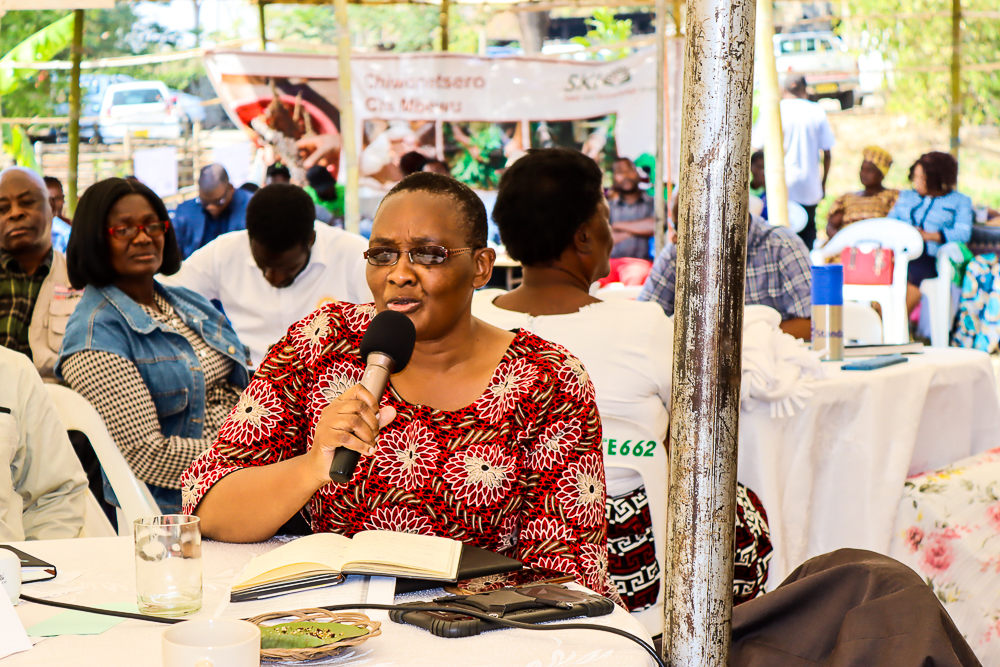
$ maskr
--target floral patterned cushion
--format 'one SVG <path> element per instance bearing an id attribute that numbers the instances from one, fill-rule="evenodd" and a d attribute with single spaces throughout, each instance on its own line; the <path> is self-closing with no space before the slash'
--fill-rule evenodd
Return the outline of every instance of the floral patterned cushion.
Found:
<path id="1" fill-rule="evenodd" d="M 984 665 L 1000 665 L 1000 523 L 1000 447 L 960 461 L 940 470 L 911 477 L 906 481 L 889 555 L 906 564 L 919 573 L 934 590 L 950 615 Z"/>

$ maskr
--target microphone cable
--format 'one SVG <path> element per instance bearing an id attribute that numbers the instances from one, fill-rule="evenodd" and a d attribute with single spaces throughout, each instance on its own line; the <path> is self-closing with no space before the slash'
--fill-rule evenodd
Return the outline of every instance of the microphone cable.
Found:
<path id="1" fill-rule="evenodd" d="M 640 638 L 626 631 L 617 628 L 583 623 L 556 623 L 544 625 L 538 625 L 509 620 L 473 610 L 457 610 L 453 607 L 440 606 L 431 604 L 418 606 L 357 603 L 342 604 L 316 607 L 329 611 L 341 611 L 365 609 L 370 610 L 413 612 L 411 611 L 458 613 L 504 627 L 538 631 L 577 630 L 592 630 L 606 632 L 626 638 L 642 647 L 658 667 L 665 667 L 665 663 L 651 646 Z M 165 618 L 142 614 L 102 609 L 47 600 L 21 594 L 20 598 L 28 602 L 70 610 L 136 620 L 141 620 L 164 624 L 176 624 L 190 619 L 180 618 Z"/>

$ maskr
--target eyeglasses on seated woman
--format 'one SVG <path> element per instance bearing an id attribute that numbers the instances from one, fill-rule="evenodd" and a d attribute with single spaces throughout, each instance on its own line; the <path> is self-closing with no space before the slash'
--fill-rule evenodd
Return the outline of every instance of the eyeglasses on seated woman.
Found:
<path id="1" fill-rule="evenodd" d="M 227 319 L 204 298 L 186 289 L 163 286 L 154 279 L 157 274 L 173 274 L 180 268 L 181 256 L 165 205 L 155 193 L 137 181 L 114 178 L 95 183 L 82 195 L 75 214 L 67 254 L 68 275 L 74 287 L 86 291 L 68 323 L 55 373 L 95 406 L 136 476 L 146 483 L 164 514 L 181 511 L 180 475 L 210 444 L 249 380 L 244 349 Z M 112 505 L 119 504 L 106 478 L 103 495 Z"/>
<path id="2" fill-rule="evenodd" d="M 367 278 L 375 304 L 326 304 L 290 328 L 263 361 L 237 407 L 223 425 L 216 443 L 183 476 L 185 510 L 201 516 L 204 535 L 219 540 L 241 542 L 266 540 L 295 513 L 304 510 L 315 532 L 330 531 L 350 536 L 362 530 L 379 529 L 445 536 L 516 558 L 526 564 L 566 572 L 591 589 L 618 601 L 607 573 L 605 486 L 599 419 L 592 386 L 580 363 L 563 349 L 523 330 L 513 333 L 486 324 L 471 315 L 473 292 L 489 280 L 496 254 L 486 246 L 487 218 L 483 203 L 470 188 L 447 176 L 423 172 L 405 178 L 385 196 L 375 216 L 368 254 Z M 392 378 L 380 401 L 359 384 L 365 368 L 357 347 L 373 315 L 387 309 L 404 313 L 416 327 L 416 344 L 409 364 Z M 355 449 L 363 456 L 349 484 L 332 483 L 328 472 L 337 447 Z"/>

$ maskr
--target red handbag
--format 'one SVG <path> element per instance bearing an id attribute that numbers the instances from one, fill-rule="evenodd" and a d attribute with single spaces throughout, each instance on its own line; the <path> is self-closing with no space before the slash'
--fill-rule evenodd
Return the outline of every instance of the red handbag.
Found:
<path id="1" fill-rule="evenodd" d="M 841 254 L 841 261 L 843 266 L 844 284 L 865 285 L 889 285 L 893 283 L 894 261 L 894 255 L 892 250 L 879 247 L 866 252 L 853 247 L 844 249 Z"/>

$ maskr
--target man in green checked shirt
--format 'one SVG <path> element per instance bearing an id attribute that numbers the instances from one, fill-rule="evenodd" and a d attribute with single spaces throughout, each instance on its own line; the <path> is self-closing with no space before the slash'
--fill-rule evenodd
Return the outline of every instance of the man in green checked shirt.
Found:
<path id="1" fill-rule="evenodd" d="M 53 365 L 60 347 L 65 324 L 82 293 L 71 289 L 66 271 L 65 256 L 52 248 L 51 235 L 52 213 L 45 184 L 38 174 L 23 167 L 11 167 L 0 172 L 0 345 L 28 355 L 43 377 L 51 377 Z"/>

